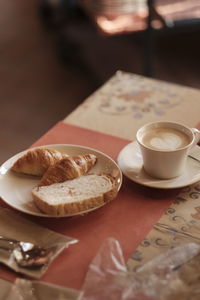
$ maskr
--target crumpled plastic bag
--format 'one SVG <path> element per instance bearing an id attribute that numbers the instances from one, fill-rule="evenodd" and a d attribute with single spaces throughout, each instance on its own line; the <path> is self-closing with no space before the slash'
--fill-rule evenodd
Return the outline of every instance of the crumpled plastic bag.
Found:
<path id="1" fill-rule="evenodd" d="M 38 281 L 34 280 L 29 280 L 17 278 L 15 282 L 11 287 L 9 291 L 6 296 L 1 300 L 56 300 L 77 300 L 79 293 L 78 291 L 71 289 L 48 283 Z"/>
<path id="2" fill-rule="evenodd" d="M 143 265 L 134 272 L 127 269 L 119 242 L 113 238 L 108 238 L 102 246 L 94 259 L 90 265 L 84 283 L 80 292 L 78 291 L 37 281 L 33 281 L 22 279 L 17 279 L 5 300 L 44 300 L 48 299 L 71 300 L 175 300 L 179 299 L 184 300 L 199 300 L 200 298 L 200 244 L 194 243 L 187 243 L 169 250 Z"/>
<path id="3" fill-rule="evenodd" d="M 56 258 L 60 253 L 70 246 L 74 244 L 80 242 L 75 238 L 71 237 L 55 232 L 28 220 L 20 215 L 10 210 L 11 209 L 0 208 L 0 237 L 1 235 L 0 244 L 0 262 L 4 264 L 15 271 L 29 276 L 33 278 L 39 278 L 44 275 L 50 265 Z M 12 247 L 8 250 L 5 241 L 8 239 L 29 242 L 46 249 L 51 249 L 50 253 L 45 260 L 44 264 L 37 268 L 25 267 L 17 263 L 16 257 L 16 251 L 13 251 Z M 28 249 L 26 244 L 24 247 L 25 253 Z M 19 259 L 20 250 L 17 254 Z"/>
<path id="4" fill-rule="evenodd" d="M 189 243 L 176 247 L 157 257 L 144 265 L 134 272 L 129 272 L 126 267 L 119 242 L 113 238 L 108 238 L 100 249 L 98 254 L 91 263 L 83 285 L 79 300 L 100 300 L 104 299 L 109 300 L 152 300 L 195 299 L 195 300 L 200 299 L 200 289 L 198 279 L 200 267 L 197 263 L 200 259 L 200 245 L 195 243 Z M 189 282 L 190 274 L 194 274 L 194 266 L 198 265 L 198 267 L 195 271 L 196 273 L 193 282 Z"/>

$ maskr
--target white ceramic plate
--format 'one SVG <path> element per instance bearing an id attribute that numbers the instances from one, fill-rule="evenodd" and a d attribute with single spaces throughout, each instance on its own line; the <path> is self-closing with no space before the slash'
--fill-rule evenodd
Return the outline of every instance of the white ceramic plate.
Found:
<path id="1" fill-rule="evenodd" d="M 133 181 L 142 185 L 162 189 L 170 189 L 183 187 L 194 183 L 200 180 L 200 162 L 188 157 L 185 172 L 180 176 L 173 179 L 164 180 L 156 179 L 150 176 L 144 171 L 143 166 L 143 162 L 141 153 L 138 145 L 136 141 L 134 141 L 123 148 L 120 152 L 117 159 L 119 167 L 120 167 L 124 175 Z"/>
<path id="2" fill-rule="evenodd" d="M 45 214 L 38 210 L 34 203 L 32 199 L 31 192 L 32 188 L 38 184 L 39 179 L 32 176 L 20 175 L 13 173 L 10 169 L 13 164 L 21 155 L 25 154 L 27 150 L 14 156 L 5 162 L 0 168 L 0 196 L 7 204 L 20 211 L 26 213 L 37 216 L 48 217 L 56 217 L 49 215 Z M 120 169 L 113 159 L 101 152 L 97 150 L 90 148 L 78 145 L 56 144 L 54 145 L 47 145 L 39 147 L 54 149 L 66 153 L 70 155 L 75 155 L 91 153 L 97 155 L 97 162 L 93 168 L 87 173 L 108 173 L 114 176 L 119 190 L 122 183 L 122 174 Z M 92 210 L 87 211 L 83 211 L 78 214 L 83 214 Z M 94 208 L 97 209 L 98 207 Z"/>

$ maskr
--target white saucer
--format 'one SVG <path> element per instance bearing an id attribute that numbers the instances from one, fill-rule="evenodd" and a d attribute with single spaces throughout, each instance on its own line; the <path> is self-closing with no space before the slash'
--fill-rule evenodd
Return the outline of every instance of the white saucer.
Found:
<path id="1" fill-rule="evenodd" d="M 136 141 L 134 141 L 123 148 L 120 152 L 118 156 L 117 162 L 123 173 L 127 177 L 133 181 L 142 185 L 162 189 L 170 189 L 183 187 L 194 183 L 200 180 L 200 162 L 188 157 L 185 172 L 181 176 L 171 179 L 163 180 L 154 178 L 150 176 L 144 171 L 143 166 L 143 162 L 140 150 L 138 145 Z"/>

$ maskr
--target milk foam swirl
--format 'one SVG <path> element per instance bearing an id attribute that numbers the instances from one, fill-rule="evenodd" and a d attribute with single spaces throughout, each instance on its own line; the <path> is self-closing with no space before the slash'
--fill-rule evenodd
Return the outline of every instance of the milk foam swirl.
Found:
<path id="1" fill-rule="evenodd" d="M 175 150 L 184 147 L 191 142 L 188 136 L 188 135 L 183 132 L 180 131 L 173 128 L 153 128 L 149 130 L 143 135 L 142 141 L 145 145 L 153 149 L 160 150 Z"/>
<path id="2" fill-rule="evenodd" d="M 151 146 L 157 149 L 164 150 L 174 150 L 180 148 L 182 144 L 182 139 L 178 136 L 172 133 L 162 133 L 157 137 L 153 137 L 149 142 Z"/>

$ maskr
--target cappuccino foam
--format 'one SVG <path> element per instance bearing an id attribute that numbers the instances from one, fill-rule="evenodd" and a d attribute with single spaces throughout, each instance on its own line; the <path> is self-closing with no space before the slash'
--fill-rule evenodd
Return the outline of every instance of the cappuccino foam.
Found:
<path id="1" fill-rule="evenodd" d="M 188 135 L 183 132 L 173 128 L 169 128 L 159 127 L 157 128 L 152 128 L 148 130 L 143 134 L 142 141 L 143 144 L 155 150 L 175 150 L 186 146 L 190 143 L 190 139 Z"/>

